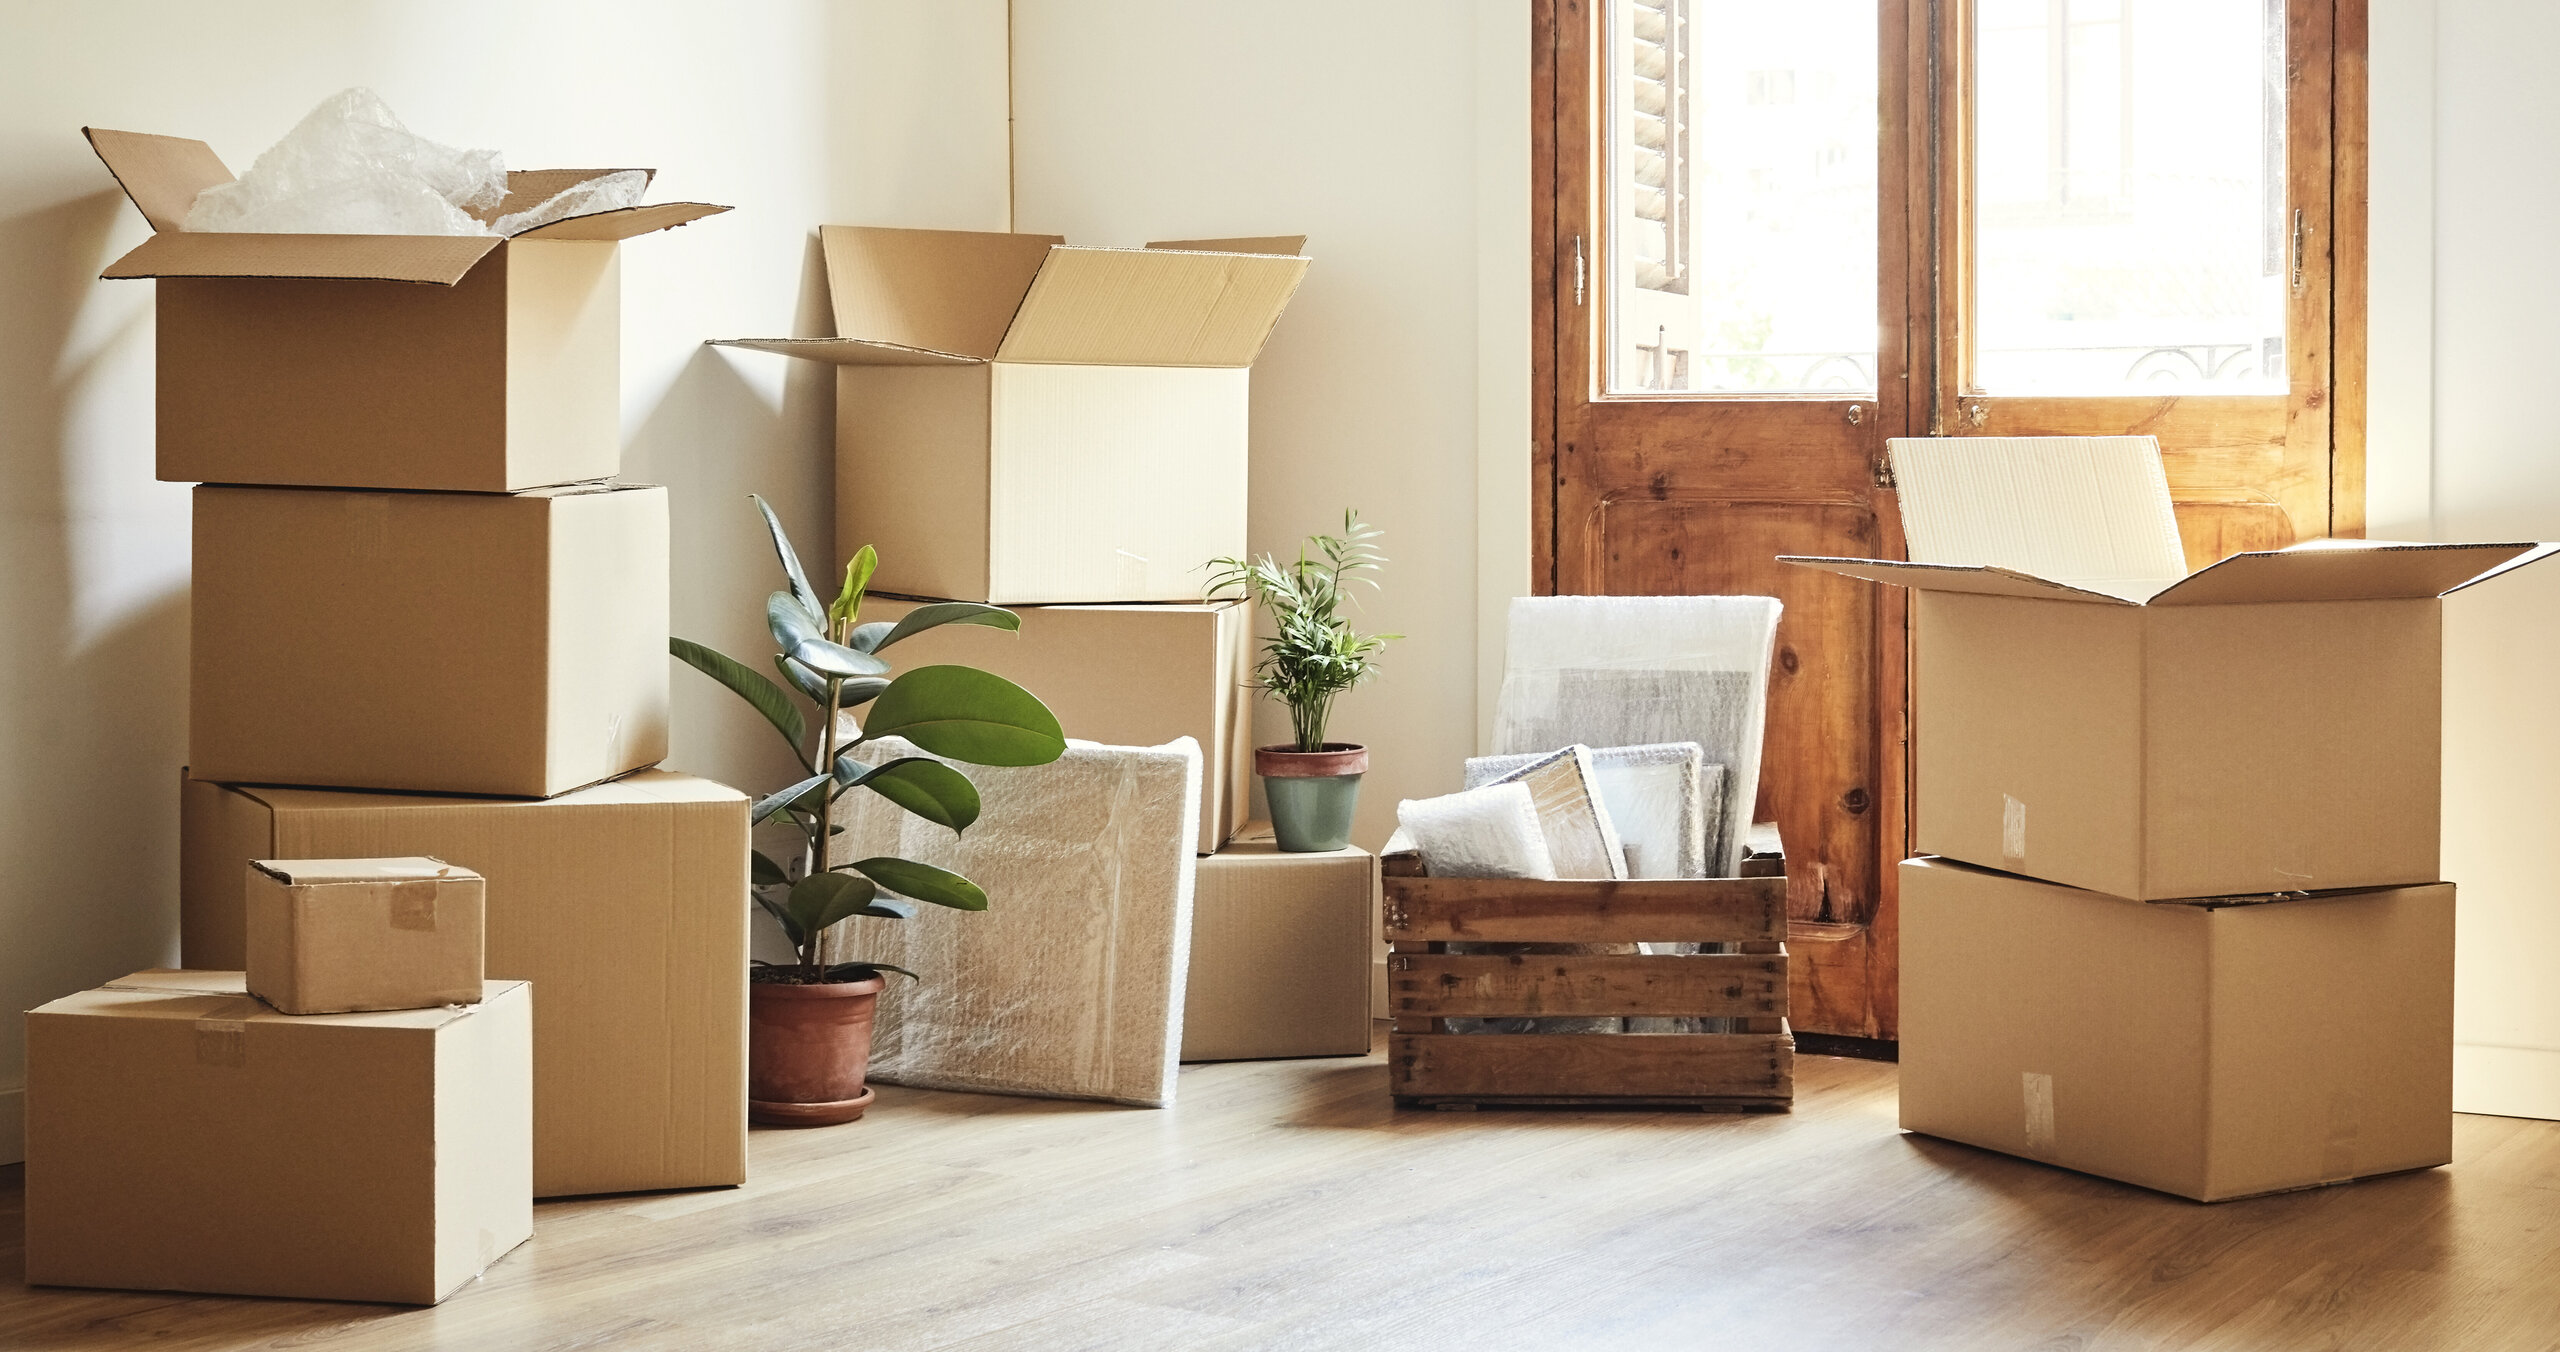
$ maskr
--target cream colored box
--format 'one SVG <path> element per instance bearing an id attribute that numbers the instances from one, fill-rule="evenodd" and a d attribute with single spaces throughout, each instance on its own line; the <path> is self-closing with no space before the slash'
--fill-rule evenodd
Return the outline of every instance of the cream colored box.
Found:
<path id="1" fill-rule="evenodd" d="M 1298 854 L 1279 850 L 1266 823 L 1256 823 L 1198 866 L 1184 1013 L 1182 1059 L 1197 1061 L 1368 1054 L 1372 1040 L 1371 977 L 1372 917 L 1377 874 L 1376 857 L 1356 848 Z"/>
<path id="2" fill-rule="evenodd" d="M 428 857 L 380 859 L 254 860 L 245 878 L 246 975 L 248 991 L 283 1013 L 301 1015 L 424 1008 L 477 1001 L 484 981 L 484 881 L 473 872 Z"/>
<path id="3" fill-rule="evenodd" d="M 747 798 L 721 784 L 669 772 L 647 771 L 545 800 L 529 801 L 226 786 L 182 778 L 181 918 L 183 959 L 189 967 L 238 968 L 243 950 L 247 862 L 261 858 L 429 856 L 469 868 L 486 879 L 486 967 L 494 978 L 532 980 L 543 999 L 536 1031 L 534 1188 L 541 1197 L 739 1184 L 746 1172 Z"/>
<path id="4" fill-rule="evenodd" d="M 2143 903 L 1928 858 L 1901 865 L 1900 1122 L 1904 1128 L 2210 1202 L 2444 1164 L 2450 1161 L 2454 889 L 2446 883 L 2295 898 Z"/>
<path id="5" fill-rule="evenodd" d="M 491 982 L 473 1005 L 304 1017 L 278 1014 L 248 995 L 240 971 L 149 971 L 41 1006 L 27 1015 L 26 1279 L 30 1283 L 433 1305 L 531 1236 L 532 992 L 523 982 Z"/>

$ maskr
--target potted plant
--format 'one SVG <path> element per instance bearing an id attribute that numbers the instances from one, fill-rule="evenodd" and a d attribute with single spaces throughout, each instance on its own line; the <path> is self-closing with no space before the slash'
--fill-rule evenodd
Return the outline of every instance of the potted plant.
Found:
<path id="1" fill-rule="evenodd" d="M 1255 559 L 1218 558 L 1205 593 L 1213 598 L 1241 591 L 1268 612 L 1276 628 L 1255 668 L 1257 687 L 1289 707 L 1294 737 L 1290 744 L 1256 748 L 1254 769 L 1262 776 L 1279 849 L 1296 852 L 1332 851 L 1347 846 L 1360 782 L 1369 762 L 1366 746 L 1325 740 L 1334 698 L 1375 675 L 1378 653 L 1398 635 L 1364 635 L 1354 631 L 1342 613 L 1352 583 L 1378 586 L 1371 574 L 1387 561 L 1374 545 L 1382 530 L 1362 524 L 1355 509 L 1345 513 L 1342 533 L 1309 536 L 1293 563 L 1284 564 L 1267 554 Z"/>
<path id="2" fill-rule="evenodd" d="M 919 900 L 967 912 L 987 909 L 987 894 L 959 873 L 892 856 L 830 862 L 831 805 L 849 791 L 866 790 L 958 834 L 975 821 L 982 805 L 971 780 L 940 758 L 980 765 L 1023 766 L 1054 762 L 1066 749 L 1058 721 L 1037 698 L 1003 678 L 964 666 L 926 666 L 895 675 L 881 652 L 916 632 L 955 622 L 1019 631 L 1018 616 L 995 606 L 953 602 L 920 606 L 896 622 L 860 622 L 860 608 L 878 558 L 867 544 L 851 558 L 834 602 L 820 601 L 772 509 L 756 497 L 789 585 L 767 598 L 765 619 L 778 649 L 771 663 L 798 698 L 757 671 L 700 643 L 672 638 L 673 654 L 739 695 L 781 733 L 808 776 L 754 802 L 751 823 L 792 828 L 792 845 L 780 859 L 750 848 L 750 892 L 757 904 L 776 921 L 796 952 L 796 964 L 756 963 L 750 985 L 749 1098 L 752 1119 L 780 1125 L 815 1125 L 856 1120 L 875 1096 L 865 1084 L 876 998 L 894 966 L 874 961 L 826 962 L 822 942 L 830 928 L 854 916 L 913 919 Z M 929 753 L 870 765 L 851 755 L 863 743 L 898 735 Z M 848 739 L 848 710 L 871 706 Z"/>

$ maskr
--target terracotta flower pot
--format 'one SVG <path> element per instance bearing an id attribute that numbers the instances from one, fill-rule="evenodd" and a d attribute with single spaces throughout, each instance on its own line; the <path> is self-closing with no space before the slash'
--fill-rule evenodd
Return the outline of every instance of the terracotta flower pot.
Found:
<path id="1" fill-rule="evenodd" d="M 1255 749 L 1255 770 L 1263 779 L 1278 848 L 1287 852 L 1317 852 L 1343 849 L 1348 843 L 1361 780 L 1368 767 L 1368 752 L 1364 744 L 1326 743 L 1323 750 L 1305 753 L 1285 744 Z"/>
<path id="2" fill-rule="evenodd" d="M 749 1113 L 751 1120 L 771 1125 L 827 1125 L 859 1119 L 877 1092 L 865 1086 L 878 995 L 886 981 L 876 976 L 862 981 L 815 984 L 753 982 L 750 986 L 749 1066 Z"/>

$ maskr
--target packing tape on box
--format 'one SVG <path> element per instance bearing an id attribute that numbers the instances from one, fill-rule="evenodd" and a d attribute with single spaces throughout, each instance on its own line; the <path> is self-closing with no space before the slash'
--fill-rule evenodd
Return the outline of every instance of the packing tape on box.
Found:
<path id="1" fill-rule="evenodd" d="M 2030 1153 L 2050 1156 L 2055 1150 L 2055 1121 L 2052 1076 L 2044 1073 L 2024 1072 L 2022 1076 L 2025 1146 Z"/>
<path id="2" fill-rule="evenodd" d="M 193 1022 L 195 1059 L 199 1064 L 230 1068 L 245 1067 L 247 1017 L 263 1008 L 262 1002 L 250 997 L 229 996 L 224 1004 Z"/>
<path id="3" fill-rule="evenodd" d="M 2026 810 L 2024 802 L 2004 793 L 2002 800 L 2002 855 L 2004 863 L 2012 872 L 2022 872 L 2026 854 Z"/>
<path id="4" fill-rule="evenodd" d="M 435 880 L 400 881 L 391 885 L 390 924 L 396 930 L 433 932 L 438 928 L 437 901 L 441 884 Z"/>

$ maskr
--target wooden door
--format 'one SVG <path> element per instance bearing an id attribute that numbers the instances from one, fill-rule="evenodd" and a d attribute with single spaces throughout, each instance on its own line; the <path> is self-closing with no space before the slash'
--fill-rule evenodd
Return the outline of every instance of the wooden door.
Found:
<path id="1" fill-rule="evenodd" d="M 2332 395 L 2361 353 L 2361 0 L 2281 0 L 2286 204 L 2301 213 L 2282 262 L 2292 272 L 2282 314 L 2289 387 L 2236 394 L 2193 388 L 2091 397 L 2006 388 L 2001 368 L 1977 362 L 1974 294 L 1986 261 L 1975 250 L 1974 0 L 1828 0 L 1774 9 L 1679 0 L 1540 0 L 1535 7 L 1533 153 L 1541 191 L 1533 195 L 1538 471 L 1533 516 L 1538 588 L 1560 594 L 1762 594 L 1783 600 L 1757 819 L 1779 823 L 1789 855 L 1794 1028 L 1810 1033 L 1890 1040 L 1898 1033 L 1895 863 L 1907 853 L 1907 636 L 1902 592 L 1777 565 L 1779 553 L 1900 556 L 1904 544 L 1882 452 L 1887 436 L 2154 433 L 2163 442 L 2191 562 L 2361 528 L 2360 391 Z M 1846 78 L 1815 69 L 1873 28 L 1873 176 L 1848 207 L 1870 204 L 1875 349 L 1827 372 L 1752 353 L 1763 389 L 1704 378 L 1668 325 L 1651 330 L 1645 289 L 1686 284 L 1697 214 L 1714 208 L 1658 191 L 1685 181 L 1682 64 L 1706 50 L 1725 60 L 1748 34 L 1700 32 L 1700 25 L 1783 22 L 1821 8 L 1830 57 L 1796 33 L 1799 69 L 1724 70 L 1747 104 L 1783 103 Z M 2068 40 L 2076 5 L 2126 7 L 2137 0 L 2043 0 Z M 1728 106 L 1721 115 L 1748 128 L 1749 106 Z"/>

